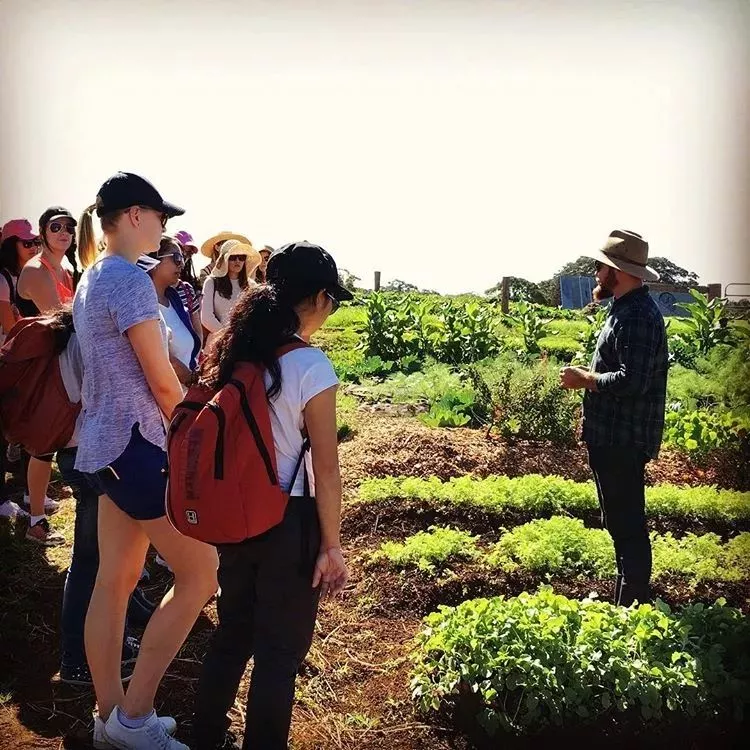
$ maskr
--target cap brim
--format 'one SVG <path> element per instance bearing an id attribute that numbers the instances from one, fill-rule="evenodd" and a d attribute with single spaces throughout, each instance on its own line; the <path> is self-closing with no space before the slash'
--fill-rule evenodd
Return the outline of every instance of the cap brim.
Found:
<path id="1" fill-rule="evenodd" d="M 137 259 L 136 264 L 142 271 L 148 272 L 153 269 L 160 265 L 161 260 L 148 255 L 143 254 Z"/>
<path id="2" fill-rule="evenodd" d="M 338 285 L 332 289 L 327 290 L 333 297 L 340 302 L 353 300 L 354 296 L 351 292 L 341 285 Z"/>
<path id="3" fill-rule="evenodd" d="M 75 226 L 77 226 L 77 220 L 68 214 L 57 214 L 59 215 L 54 215 L 48 219 L 47 219 L 46 223 L 48 224 L 54 221 L 58 221 L 59 220 L 64 219 L 70 222 Z"/>
<path id="4" fill-rule="evenodd" d="M 186 210 L 167 201 L 163 201 L 161 209 L 168 217 L 172 218 L 183 215 Z"/>

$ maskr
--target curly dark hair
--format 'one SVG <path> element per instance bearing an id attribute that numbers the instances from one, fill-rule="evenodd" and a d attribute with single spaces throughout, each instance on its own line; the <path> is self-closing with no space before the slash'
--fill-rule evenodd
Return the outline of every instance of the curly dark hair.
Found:
<path id="1" fill-rule="evenodd" d="M 292 341 L 301 323 L 295 308 L 302 301 L 312 297 L 321 290 L 291 285 L 277 285 L 263 284 L 244 291 L 234 307 L 227 325 L 211 347 L 200 371 L 201 384 L 213 390 L 218 390 L 228 383 L 237 364 L 241 362 L 250 362 L 262 365 L 271 375 L 271 386 L 266 390 L 269 400 L 281 391 L 281 371 L 277 354 L 279 348 Z"/>

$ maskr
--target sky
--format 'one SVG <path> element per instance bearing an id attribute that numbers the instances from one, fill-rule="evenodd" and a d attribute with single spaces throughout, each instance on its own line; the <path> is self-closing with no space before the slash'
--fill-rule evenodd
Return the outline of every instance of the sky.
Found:
<path id="1" fill-rule="evenodd" d="M 614 227 L 638 231 L 650 241 L 651 251 L 699 273 L 702 282 L 750 282 L 750 3 L 745 0 L 538 2 L 411 0 L 348 1 L 228 0 L 0 0 L 0 221 L 27 215 L 33 222 L 48 205 L 63 204 L 77 214 L 91 202 L 103 180 L 119 169 L 146 175 L 167 199 L 187 208 L 185 216 L 170 222 L 169 231 L 186 229 L 201 240 L 224 229 L 244 233 L 258 246 L 307 239 L 325 246 L 340 264 L 371 286 L 374 271 L 446 293 L 486 290 L 506 274 L 540 281 L 580 255 L 601 246 Z"/>

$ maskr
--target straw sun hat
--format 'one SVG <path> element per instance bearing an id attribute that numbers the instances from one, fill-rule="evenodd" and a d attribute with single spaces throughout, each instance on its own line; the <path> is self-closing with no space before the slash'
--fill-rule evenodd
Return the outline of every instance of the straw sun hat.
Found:
<path id="1" fill-rule="evenodd" d="M 228 260 L 231 255 L 246 255 L 246 270 L 248 279 L 252 279 L 255 271 L 261 264 L 262 260 L 260 253 L 254 248 L 250 242 L 242 242 L 235 239 L 230 239 L 225 241 L 221 247 L 219 257 L 210 275 L 214 277 L 222 277 L 226 275 L 228 270 Z"/>
<path id="2" fill-rule="evenodd" d="M 251 244 L 249 239 L 245 236 L 228 231 L 223 231 L 206 240 L 200 247 L 200 252 L 205 256 L 209 258 L 213 258 L 213 249 L 216 244 L 228 240 L 236 240 L 242 243 Z"/>

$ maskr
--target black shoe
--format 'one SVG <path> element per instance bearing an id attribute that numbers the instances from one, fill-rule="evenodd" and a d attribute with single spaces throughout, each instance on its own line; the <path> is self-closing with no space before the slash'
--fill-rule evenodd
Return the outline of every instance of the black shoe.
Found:
<path id="1" fill-rule="evenodd" d="M 124 639 L 122 651 L 122 660 L 123 664 L 131 664 L 136 661 L 140 648 L 140 642 L 136 637 L 128 636 Z"/>
<path id="2" fill-rule="evenodd" d="M 127 616 L 129 624 L 136 627 L 145 628 L 157 606 L 148 599 L 140 588 L 136 587 L 130 599 L 128 607 Z"/>
<path id="3" fill-rule="evenodd" d="M 71 665 L 62 664 L 60 668 L 60 681 L 70 685 L 87 687 L 93 685 L 93 680 L 88 666 L 85 662 L 85 664 Z M 135 665 L 131 662 L 123 662 L 121 665 L 121 678 L 122 682 L 128 682 L 132 677 Z"/>

